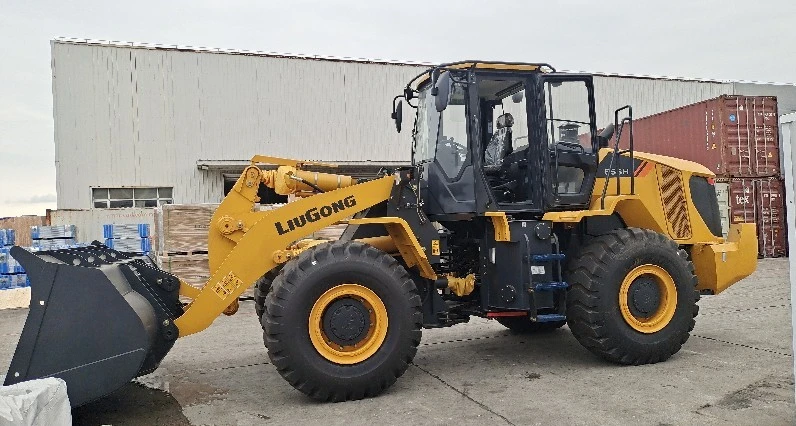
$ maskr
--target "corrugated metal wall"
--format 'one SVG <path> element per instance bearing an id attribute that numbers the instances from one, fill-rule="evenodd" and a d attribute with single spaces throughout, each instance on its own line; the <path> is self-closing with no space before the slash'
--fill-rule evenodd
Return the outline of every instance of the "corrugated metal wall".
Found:
<path id="1" fill-rule="evenodd" d="M 76 225 L 76 240 L 81 243 L 90 243 L 95 240 L 104 242 L 103 224 L 149 224 L 151 235 L 156 236 L 154 232 L 155 222 L 155 208 L 117 208 L 111 209 L 65 210 L 51 210 L 49 219 L 51 225 Z"/>
<path id="2" fill-rule="evenodd" d="M 418 65 L 287 57 L 262 54 L 216 53 L 196 50 L 57 40 L 52 42 L 52 54 L 58 208 L 91 208 L 91 187 L 172 186 L 176 203 L 220 202 L 223 194 L 222 170 L 197 170 L 197 160 L 235 161 L 248 159 L 255 153 L 314 160 L 360 163 L 370 161 L 409 162 L 412 108 L 404 108 L 404 133 L 397 134 L 389 117 L 393 96 L 425 67 Z M 637 118 L 738 91 L 751 95 L 792 93 L 796 109 L 796 87 L 596 75 L 595 84 L 599 128 L 613 121 L 613 110 L 630 103 Z"/>
<path id="3" fill-rule="evenodd" d="M 608 124 L 614 122 L 614 110 L 629 104 L 633 107 L 634 118 L 639 118 L 709 99 L 717 97 L 723 94 L 731 94 L 733 89 L 731 84 L 726 83 L 660 79 L 601 76 L 594 76 L 597 128 L 603 128 Z"/>
<path id="4" fill-rule="evenodd" d="M 415 66 L 177 51 L 72 43 L 53 41 L 52 54 L 58 208 L 91 208 L 90 186 L 173 186 L 175 203 L 220 202 L 224 190 L 221 172 L 197 170 L 196 160 L 246 160 L 256 153 L 295 158 L 353 163 L 372 161 L 410 161 L 409 131 L 397 135 L 389 116 L 393 98 L 423 67 Z M 404 121 L 411 123 L 409 107 Z"/>

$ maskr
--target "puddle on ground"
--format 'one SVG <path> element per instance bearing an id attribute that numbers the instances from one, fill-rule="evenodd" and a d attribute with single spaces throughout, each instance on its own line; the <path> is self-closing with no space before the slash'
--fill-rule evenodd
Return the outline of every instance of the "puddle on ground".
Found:
<path id="1" fill-rule="evenodd" d="M 220 397 L 222 392 L 206 384 L 169 381 L 159 378 L 152 378 L 142 377 L 133 382 L 127 384 L 119 390 L 101 399 L 77 408 L 72 411 L 74 424 L 91 426 L 100 425 L 172 425 L 179 426 L 191 424 L 183 412 L 183 407 L 207 402 Z"/>
<path id="2" fill-rule="evenodd" d="M 173 377 L 167 376 L 168 378 L 156 376 L 152 377 L 144 376 L 136 379 L 137 382 L 151 389 L 163 391 L 170 394 L 184 407 L 208 402 L 212 400 L 219 399 L 224 393 L 223 391 L 207 384 L 183 381 L 179 380 L 173 380 Z"/>

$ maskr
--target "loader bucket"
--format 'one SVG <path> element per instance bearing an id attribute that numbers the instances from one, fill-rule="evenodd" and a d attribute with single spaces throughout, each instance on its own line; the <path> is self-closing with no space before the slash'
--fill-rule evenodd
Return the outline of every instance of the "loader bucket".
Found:
<path id="1" fill-rule="evenodd" d="M 90 247 L 31 253 L 19 247 L 12 247 L 11 254 L 25 269 L 31 281 L 31 298 L 30 309 L 5 381 L 5 385 L 46 377 L 57 377 L 66 381 L 71 407 L 79 406 L 115 391 L 134 378 L 154 370 L 173 345 L 179 333 L 173 321 L 184 312 L 178 298 L 179 279 L 154 267 L 147 259 L 133 254 L 114 251 L 96 242 Z"/>

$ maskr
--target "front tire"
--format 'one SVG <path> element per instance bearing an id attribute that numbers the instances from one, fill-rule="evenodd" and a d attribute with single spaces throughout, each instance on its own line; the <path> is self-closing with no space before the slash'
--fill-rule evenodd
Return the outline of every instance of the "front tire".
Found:
<path id="1" fill-rule="evenodd" d="M 281 268 L 281 264 L 280 266 L 271 270 L 255 282 L 253 293 L 255 312 L 258 319 L 258 322 L 262 324 L 262 319 L 265 309 L 265 303 L 266 297 L 270 291 L 273 281 L 278 274 Z"/>
<path id="2" fill-rule="evenodd" d="M 355 400 L 377 395 L 389 387 L 406 371 L 414 356 L 421 338 L 422 315 L 420 298 L 414 283 L 406 271 L 394 258 L 371 246 L 357 242 L 336 242 L 318 245 L 304 252 L 296 259 L 288 263 L 274 280 L 265 301 L 262 319 L 265 343 L 270 358 L 280 374 L 295 388 L 316 400 L 327 401 Z"/>
<path id="3" fill-rule="evenodd" d="M 688 259 L 687 253 L 679 248 L 675 242 L 665 236 L 648 230 L 629 228 L 616 230 L 593 239 L 568 266 L 567 321 L 572 333 L 582 345 L 592 352 L 612 362 L 637 365 L 664 361 L 677 352 L 688 339 L 698 313 L 699 293 L 695 289 L 697 282 L 693 265 Z"/>

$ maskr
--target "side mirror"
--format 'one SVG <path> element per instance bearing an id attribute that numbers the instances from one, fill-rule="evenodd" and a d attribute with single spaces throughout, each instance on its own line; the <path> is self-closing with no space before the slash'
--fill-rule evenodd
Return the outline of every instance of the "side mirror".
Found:
<path id="1" fill-rule="evenodd" d="M 390 117 L 394 120 L 397 132 L 399 133 L 401 132 L 402 116 L 402 106 L 403 102 L 399 100 L 395 105 L 392 113 Z"/>
<path id="2" fill-rule="evenodd" d="M 435 102 L 435 106 L 438 113 L 444 111 L 449 104 L 452 92 L 452 87 L 453 83 L 449 72 L 440 75 L 434 87 L 436 89 Z"/>
<path id="3" fill-rule="evenodd" d="M 414 93 L 412 89 L 408 86 L 404 89 L 404 97 L 407 101 L 407 102 L 413 99 L 414 97 Z"/>
<path id="4" fill-rule="evenodd" d="M 615 128 L 614 124 L 610 123 L 598 134 L 597 138 L 598 144 L 598 148 L 603 148 L 608 147 L 611 139 L 613 135 Z"/>

